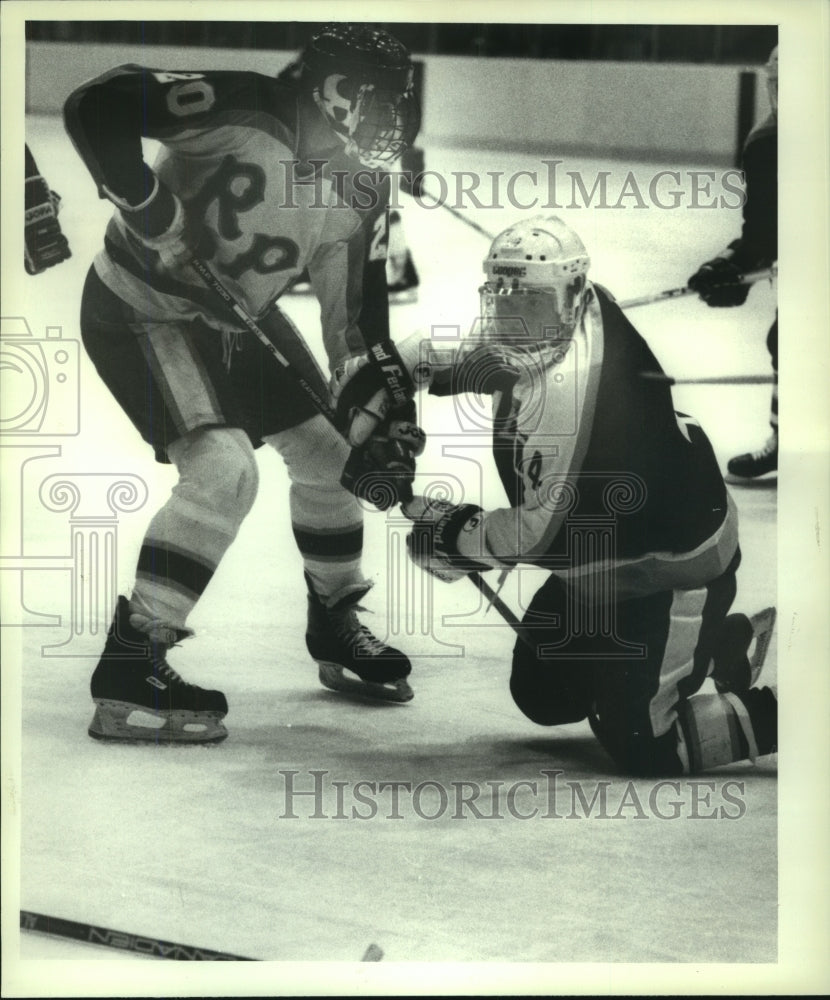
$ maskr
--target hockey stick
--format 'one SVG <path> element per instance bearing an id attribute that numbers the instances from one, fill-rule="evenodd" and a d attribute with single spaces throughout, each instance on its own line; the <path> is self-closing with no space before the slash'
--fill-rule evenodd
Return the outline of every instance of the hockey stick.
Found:
<path id="1" fill-rule="evenodd" d="M 683 286 L 619 302 L 616 304 L 622 309 L 628 309 L 674 298 L 681 297 L 692 294 L 697 294 L 687 286 Z M 753 284 L 760 280 L 771 279 L 777 275 L 777 264 L 772 267 L 751 272 L 743 275 L 737 284 Z"/>
<path id="2" fill-rule="evenodd" d="M 433 200 L 433 204 L 446 210 L 455 217 L 491 241 L 495 238 L 495 234 L 493 234 L 460 211 L 456 209 L 431 193 L 420 187 L 417 194 L 413 193 L 411 195 L 416 202 L 420 201 L 422 195 L 426 195 Z"/>
<path id="3" fill-rule="evenodd" d="M 307 395 L 320 414 L 326 418 L 342 436 L 342 432 L 337 425 L 335 413 L 331 406 L 276 347 L 257 323 L 235 299 L 204 261 L 194 255 L 189 262 L 205 285 L 217 295 L 268 350 L 281 366 L 297 383 Z M 520 626 L 519 620 L 482 578 L 478 572 L 469 576 L 473 583 L 518 633 Z M 405 503 L 402 508 L 406 514 Z"/>
<path id="4" fill-rule="evenodd" d="M 775 375 L 734 375 L 705 377 L 677 378 L 659 372 L 641 372 L 640 377 L 646 380 L 658 382 L 669 385 L 770 385 L 776 383 Z"/>
<path id="5" fill-rule="evenodd" d="M 240 320 L 246 328 L 250 332 L 260 341 L 277 361 L 291 376 L 310 399 L 318 411 L 336 428 L 336 417 L 333 409 L 317 390 L 275 346 L 265 332 L 229 292 L 204 261 L 194 255 L 189 262 L 206 286 L 213 291 Z"/>
<path id="6" fill-rule="evenodd" d="M 145 955 L 154 958 L 191 961 L 259 961 L 248 957 L 177 943 L 143 935 L 138 935 L 92 924 L 88 924 L 57 917 L 20 910 L 20 928 L 76 941 Z"/>

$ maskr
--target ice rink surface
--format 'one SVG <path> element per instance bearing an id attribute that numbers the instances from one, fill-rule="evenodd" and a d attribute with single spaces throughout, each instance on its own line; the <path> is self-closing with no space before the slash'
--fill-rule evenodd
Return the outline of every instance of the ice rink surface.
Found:
<path id="1" fill-rule="evenodd" d="M 145 524 L 173 483 L 111 399 L 80 351 L 80 433 L 21 441 L 41 453 L 18 451 L 20 554 L 44 557 L 45 568 L 22 573 L 28 627 L 19 629 L 22 669 L 21 907 L 28 910 L 263 960 L 301 962 L 358 961 L 372 942 L 388 962 L 768 963 L 777 960 L 777 759 L 732 766 L 668 788 L 618 775 L 585 724 L 543 730 L 519 714 L 507 691 L 513 635 L 466 581 L 431 588 L 393 557 L 402 531 L 396 515 L 366 515 L 365 572 L 375 580 L 367 623 L 413 657 L 415 700 L 407 705 L 366 704 L 321 689 L 304 645 L 305 593 L 287 510 L 287 480 L 277 454 L 260 452 L 262 486 L 254 508 L 190 621 L 197 635 L 172 652 L 171 663 L 189 680 L 227 692 L 229 739 L 214 748 L 166 748 L 101 745 L 85 735 L 93 710 L 87 686 L 111 612 L 72 631 L 71 570 L 45 564 L 70 555 L 70 511 L 48 508 L 41 486 L 50 477 L 71 478 L 84 488 L 129 475 L 146 484 L 147 500 L 117 516 L 117 587 L 126 593 Z M 632 197 L 616 208 L 566 208 L 560 213 L 581 235 L 592 257 L 591 277 L 623 299 L 684 285 L 690 273 L 740 232 L 739 210 L 637 207 Z M 56 118 L 30 118 L 26 137 L 48 180 L 64 199 L 61 222 L 74 256 L 59 268 L 21 281 L 19 295 L 4 294 L 4 315 L 25 316 L 35 338 L 57 325 L 66 340 L 79 340 L 77 319 L 82 283 L 109 214 Z M 771 374 L 764 338 L 775 313 L 775 287 L 756 285 L 743 308 L 714 310 L 689 297 L 629 312 L 668 373 L 680 379 Z M 475 315 L 486 238 L 444 208 L 425 209 L 402 197 L 403 224 L 421 280 L 419 302 L 393 308 L 394 334 L 468 328 Z M 766 439 L 770 388 L 766 385 L 682 385 L 675 388 L 676 407 L 702 422 L 722 463 Z M 751 613 L 776 602 L 776 489 L 772 486 L 731 489 L 740 513 L 743 557 L 734 609 Z M 457 432 L 452 400 L 423 399 L 421 421 L 430 437 L 420 476 L 457 475 L 469 500 L 504 504 L 487 452 Z M 426 146 L 426 167 L 448 176 L 462 170 L 545 173 L 538 156 Z M 630 169 L 644 190 L 660 166 L 563 158 L 561 171 L 610 172 L 609 190 L 618 191 Z M 112 958 L 112 951 L 23 934 L 22 958 Z M 317 348 L 320 325 L 313 299 L 293 295 L 283 306 Z M 466 207 L 464 214 L 493 234 L 530 211 Z M 542 578 L 518 571 L 506 583 L 504 598 L 518 610 Z M 392 615 L 399 586 L 409 587 L 415 614 Z M 762 680 L 777 679 L 775 639 Z M 686 172 L 704 165 L 672 164 L 688 192 Z"/>

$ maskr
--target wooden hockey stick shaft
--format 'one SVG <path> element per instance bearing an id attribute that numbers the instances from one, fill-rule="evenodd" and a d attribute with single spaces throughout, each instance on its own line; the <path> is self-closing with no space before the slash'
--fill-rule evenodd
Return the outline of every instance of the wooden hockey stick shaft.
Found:
<path id="1" fill-rule="evenodd" d="M 733 375 L 702 377 L 676 378 L 666 374 L 657 372 L 641 372 L 640 377 L 649 381 L 654 381 L 670 385 L 771 385 L 775 383 L 775 375 Z"/>
<path id="2" fill-rule="evenodd" d="M 682 286 L 623 301 L 617 303 L 621 309 L 629 309 L 696 293 L 687 286 Z M 492 241 L 496 235 L 477 223 L 465 214 L 421 187 L 417 195 L 412 195 L 417 201 L 423 195 L 427 195 L 435 205 L 445 209 L 456 218 L 486 238 Z M 769 268 L 750 272 L 742 276 L 738 284 L 753 284 L 760 280 L 771 279 L 777 275 L 777 265 L 773 265 Z"/>
<path id="3" fill-rule="evenodd" d="M 623 301 L 617 303 L 621 309 L 628 309 L 667 300 L 692 294 L 696 294 L 694 290 L 684 286 Z M 768 268 L 750 272 L 742 276 L 738 284 L 753 284 L 758 281 L 766 279 L 771 279 L 777 275 L 777 265 Z"/>
<path id="4" fill-rule="evenodd" d="M 212 290 L 239 319 L 243 324 L 263 345 L 276 360 L 291 376 L 306 394 L 316 408 L 336 428 L 335 411 L 318 391 L 275 346 L 267 335 L 252 317 L 236 300 L 203 260 L 195 256 L 188 262 L 207 287 Z"/>
<path id="5" fill-rule="evenodd" d="M 456 218 L 492 242 L 496 234 L 492 233 L 459 210 L 448 204 L 444 201 L 421 187 L 417 194 L 412 194 L 413 199 L 417 201 L 421 199 L 422 195 L 426 195 L 432 201 L 435 206 L 443 208 Z"/>
<path id="6" fill-rule="evenodd" d="M 88 944 L 97 945 L 162 959 L 192 961 L 259 961 L 244 956 L 168 941 L 150 936 L 130 933 L 92 924 L 21 910 L 20 915 L 20 929 L 28 931 L 33 931 Z"/>

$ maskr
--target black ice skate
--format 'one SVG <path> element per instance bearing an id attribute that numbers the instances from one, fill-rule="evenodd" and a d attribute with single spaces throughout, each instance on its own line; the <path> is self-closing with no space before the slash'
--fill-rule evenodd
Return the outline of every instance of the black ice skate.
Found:
<path id="1" fill-rule="evenodd" d="M 166 651 L 185 634 L 168 629 L 171 642 L 156 641 L 130 624 L 130 607 L 127 599 L 121 595 L 102 655 L 91 679 L 91 693 L 97 707 L 88 733 L 96 739 L 130 742 L 174 743 L 205 743 L 222 741 L 228 734 L 221 720 L 229 710 L 223 692 L 203 689 L 184 681 L 165 659 Z"/>
<path id="2" fill-rule="evenodd" d="M 411 663 L 404 654 L 375 637 L 368 628 L 359 621 L 357 613 L 360 609 L 358 602 L 365 592 L 350 594 L 332 608 L 327 607 L 314 591 L 307 578 L 308 588 L 308 619 L 306 642 L 309 653 L 318 664 L 320 684 L 332 690 L 360 695 L 379 700 L 405 703 L 415 696 L 406 679 L 411 670 Z"/>
<path id="3" fill-rule="evenodd" d="M 730 459 L 727 465 L 727 473 L 726 480 L 731 483 L 740 483 L 760 479 L 772 473 L 777 472 L 778 462 L 778 438 L 777 433 L 773 433 L 762 448 L 756 452 L 743 454 Z"/>
<path id="4" fill-rule="evenodd" d="M 727 615 L 718 639 L 718 645 L 713 658 L 712 677 L 718 692 L 746 692 L 756 684 L 761 673 L 773 633 L 776 617 L 776 608 L 769 607 L 749 618 L 742 614 Z"/>

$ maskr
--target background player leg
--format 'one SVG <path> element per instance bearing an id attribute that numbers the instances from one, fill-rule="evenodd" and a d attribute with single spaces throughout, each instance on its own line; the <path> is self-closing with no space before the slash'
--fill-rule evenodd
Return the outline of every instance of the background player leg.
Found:
<path id="1" fill-rule="evenodd" d="M 390 303 L 397 304 L 416 301 L 419 279 L 405 235 L 400 212 L 392 210 L 389 216 L 389 240 L 386 265 L 387 285 Z"/>
<path id="2" fill-rule="evenodd" d="M 728 463 L 728 482 L 738 482 L 756 479 L 777 471 L 778 463 L 778 320 L 777 315 L 767 335 L 767 346 L 770 353 L 775 382 L 773 386 L 770 410 L 770 420 L 771 434 L 762 448 L 755 452 L 743 454 L 732 458 Z"/>

